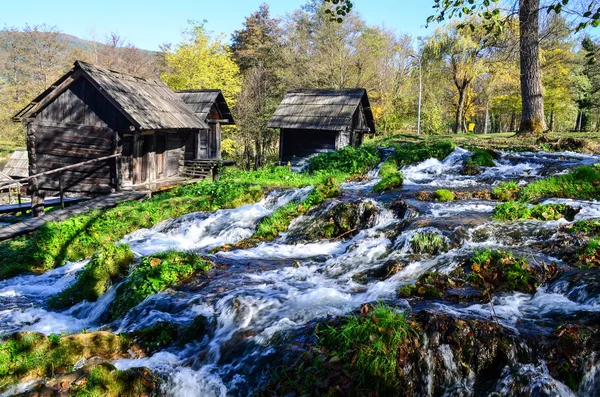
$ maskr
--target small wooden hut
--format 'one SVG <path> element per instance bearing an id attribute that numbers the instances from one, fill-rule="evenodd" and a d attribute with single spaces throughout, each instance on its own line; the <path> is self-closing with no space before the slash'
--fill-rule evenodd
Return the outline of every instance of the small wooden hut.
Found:
<path id="1" fill-rule="evenodd" d="M 351 145 L 355 147 L 362 145 L 365 133 L 375 133 L 374 121 L 367 94 L 366 89 L 304 89 L 289 91 L 286 95 L 268 124 L 269 128 L 280 128 L 280 162 L 288 162 L 297 159 L 305 158 L 320 152 L 336 150 Z"/>
<path id="2" fill-rule="evenodd" d="M 14 117 L 13 121 L 26 123 L 27 129 L 27 146 L 29 161 L 29 176 L 71 165 L 117 154 L 109 160 L 86 165 L 63 172 L 60 183 L 61 190 L 82 193 L 102 194 L 129 186 L 171 181 L 183 177 L 185 160 L 219 159 L 219 142 L 213 140 L 202 150 L 198 135 L 210 131 L 211 127 L 183 101 L 181 97 L 161 81 L 141 78 L 76 61 L 73 68 Z M 52 177 L 40 178 L 34 189 L 56 191 L 60 184 L 54 173 Z"/>
<path id="3" fill-rule="evenodd" d="M 209 129 L 205 130 L 201 130 L 195 139 L 195 147 L 197 148 L 196 159 L 211 158 L 220 158 L 221 148 L 221 137 L 222 125 L 235 125 L 233 117 L 224 97 L 221 90 L 183 90 L 176 92 L 180 97 L 192 110 L 201 120 L 208 124 Z"/>
<path id="4" fill-rule="evenodd" d="M 28 154 L 26 150 L 16 150 L 11 156 L 5 165 L 2 172 L 7 175 L 14 179 L 22 178 L 27 177 L 29 173 Z"/>

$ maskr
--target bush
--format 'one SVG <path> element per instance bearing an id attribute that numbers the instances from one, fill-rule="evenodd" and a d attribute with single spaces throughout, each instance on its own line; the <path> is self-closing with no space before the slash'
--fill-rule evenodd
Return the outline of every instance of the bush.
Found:
<path id="1" fill-rule="evenodd" d="M 453 192 L 445 189 L 441 189 L 436 191 L 435 190 L 434 196 L 437 201 L 444 202 L 452 201 L 456 198 Z"/>
<path id="2" fill-rule="evenodd" d="M 329 356 L 336 356 L 344 360 L 352 359 L 352 367 L 359 372 L 358 386 L 365 385 L 370 381 L 369 390 L 378 389 L 382 392 L 393 390 L 398 381 L 398 355 L 399 349 L 411 336 L 418 335 L 403 313 L 399 313 L 389 306 L 380 303 L 375 306 L 372 311 L 362 316 L 352 314 L 342 320 L 341 325 L 335 327 L 327 325 L 316 332 L 320 345 L 326 348 Z"/>
<path id="3" fill-rule="evenodd" d="M 489 149 L 474 149 L 472 156 L 468 159 L 475 165 L 481 167 L 492 167 L 496 166 L 495 159 L 497 155 L 493 150 Z"/>
<path id="4" fill-rule="evenodd" d="M 364 174 L 374 167 L 380 160 L 377 147 L 369 145 L 364 145 L 357 149 L 349 146 L 337 151 L 331 152 L 321 153 L 309 160 L 309 168 L 311 172 L 342 172 L 354 175 L 357 174 Z"/>
<path id="5" fill-rule="evenodd" d="M 435 255 L 445 251 L 448 249 L 448 245 L 443 237 L 436 233 L 430 232 L 425 233 L 416 233 L 413 237 L 411 241 L 411 246 L 414 253 L 419 254 L 426 254 Z"/>
<path id="6" fill-rule="evenodd" d="M 121 317 L 147 297 L 160 292 L 174 284 L 190 277 L 196 273 L 209 270 L 212 266 L 210 262 L 192 253 L 172 252 L 142 258 L 141 263 L 133 271 L 129 277 L 124 283 L 120 285 L 116 292 L 116 296 L 109 310 L 112 318 L 116 319 Z"/>
<path id="7" fill-rule="evenodd" d="M 533 272 L 528 263 L 523 259 L 516 259 L 512 253 L 499 250 L 493 251 L 488 249 L 483 251 L 476 251 L 474 255 L 471 259 L 471 266 L 472 272 L 468 278 L 473 285 L 483 290 L 498 289 L 528 293 L 534 292 L 538 284 L 532 273 Z"/>
<path id="8" fill-rule="evenodd" d="M 519 189 L 518 184 L 514 181 L 507 181 L 499 184 L 492 189 L 492 196 L 496 199 L 502 201 L 509 201 L 516 200 L 518 195 Z"/>
<path id="9" fill-rule="evenodd" d="M 49 303 L 50 307 L 57 309 L 63 309 L 85 300 L 92 302 L 95 301 L 107 291 L 113 283 L 127 275 L 130 266 L 134 261 L 134 255 L 128 246 L 124 245 L 117 246 L 110 244 L 99 251 L 95 254 L 83 270 L 78 274 L 75 283 L 50 299 Z"/>

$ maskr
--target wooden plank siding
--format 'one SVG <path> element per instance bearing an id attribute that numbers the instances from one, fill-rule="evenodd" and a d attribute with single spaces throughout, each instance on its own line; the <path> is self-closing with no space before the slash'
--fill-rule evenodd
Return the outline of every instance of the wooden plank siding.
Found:
<path id="1" fill-rule="evenodd" d="M 292 161 L 294 157 L 305 157 L 315 153 L 335 150 L 337 140 L 338 132 L 334 131 L 329 131 L 282 129 L 281 134 L 284 143 L 281 146 L 281 161 L 285 162 Z"/>

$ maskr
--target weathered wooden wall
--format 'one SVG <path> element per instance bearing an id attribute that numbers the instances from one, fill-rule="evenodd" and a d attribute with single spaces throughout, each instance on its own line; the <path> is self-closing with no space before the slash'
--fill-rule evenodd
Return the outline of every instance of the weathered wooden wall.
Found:
<path id="1" fill-rule="evenodd" d="M 280 134 L 281 140 L 280 157 L 280 161 L 285 162 L 291 161 L 294 157 L 303 157 L 323 151 L 336 150 L 336 143 L 338 132 L 334 131 L 306 130 L 282 129 Z"/>

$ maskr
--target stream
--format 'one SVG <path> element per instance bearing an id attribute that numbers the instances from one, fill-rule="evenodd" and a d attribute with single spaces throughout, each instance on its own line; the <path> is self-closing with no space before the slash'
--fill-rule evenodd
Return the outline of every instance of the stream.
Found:
<path id="1" fill-rule="evenodd" d="M 193 213 L 131 234 L 123 239 L 139 257 L 173 249 L 191 251 L 210 258 L 218 265 L 208 278 L 195 278 L 146 299 L 121 319 L 105 324 L 103 315 L 114 298 L 115 285 L 95 303 L 83 302 L 63 312 L 50 311 L 45 304 L 48 298 L 66 288 L 87 262 L 74 262 L 41 275 L 24 275 L 0 282 L 0 334 L 5 335 L 18 331 L 34 331 L 46 334 L 105 329 L 118 333 L 143 329 L 162 322 L 186 325 L 204 315 L 212 327 L 211 332 L 182 347 L 171 347 L 144 358 L 115 360 L 118 370 L 144 366 L 165 378 L 160 391 L 168 396 L 247 396 L 264 386 L 273 370 L 301 352 L 298 342 L 310 338 L 318 321 L 358 310 L 363 304 L 384 301 L 409 311 L 426 310 L 462 319 L 491 320 L 491 304 L 458 304 L 434 300 L 410 302 L 396 297 L 397 290 L 432 269 L 446 274 L 460 266 L 476 251 L 488 248 L 512 251 L 535 262 L 564 266 L 561 260 L 543 253 L 538 247 L 553 240 L 559 228 L 568 224 L 567 220 L 500 223 L 491 221 L 490 216 L 497 202 L 484 200 L 463 200 L 444 203 L 420 201 L 415 198 L 415 192 L 443 189 L 470 191 L 489 190 L 500 181 L 515 180 L 522 184 L 545 176 L 563 173 L 577 166 L 600 163 L 600 156 L 571 153 L 502 153 L 496 165 L 475 176 L 460 175 L 462 163 L 471 153 L 459 147 L 443 161 L 432 159 L 403 168 L 405 183 L 402 189 L 379 194 L 371 190 L 378 180 L 376 168 L 365 181 L 343 183 L 341 196 L 294 220 L 287 231 L 274 241 L 261 243 L 256 247 L 209 254 L 212 249 L 227 244 L 235 244 L 252 235 L 259 221 L 291 201 L 303 201 L 313 187 L 272 192 L 259 203 L 210 213 Z M 496 319 L 506 331 L 518 336 L 548 333 L 567 319 L 600 319 L 600 278 L 596 273 L 577 279 L 582 271 L 574 270 L 539 288 L 531 295 L 516 292 L 501 294 L 493 298 Z M 515 382 L 525 383 L 531 395 L 566 396 L 600 396 L 600 357 L 599 353 L 589 357 L 589 365 L 579 391 L 573 391 L 550 375 L 543 361 L 520 363 L 497 374 L 492 388 L 499 396 L 508 394 Z M 314 240 L 304 234 L 308 227 L 338 203 L 358 203 L 360 212 L 369 207 L 373 213 L 365 227 L 345 237 L 331 240 Z M 439 353 L 448 369 L 446 395 L 475 395 L 473 380 L 458 378 L 452 351 L 441 349 Z M 450 249 L 438 255 L 418 255 L 412 252 L 411 239 L 418 232 L 436 232 L 448 242 Z M 581 209 L 574 220 L 600 218 L 600 201 L 550 199 L 544 203 L 565 203 Z M 401 263 L 401 271 L 384 280 L 372 278 L 360 283 L 355 276 L 380 268 L 390 261 Z M 400 198 L 412 208 L 401 219 L 391 207 Z M 22 385 L 1 395 L 10 395 L 26 389 L 31 385 Z"/>

